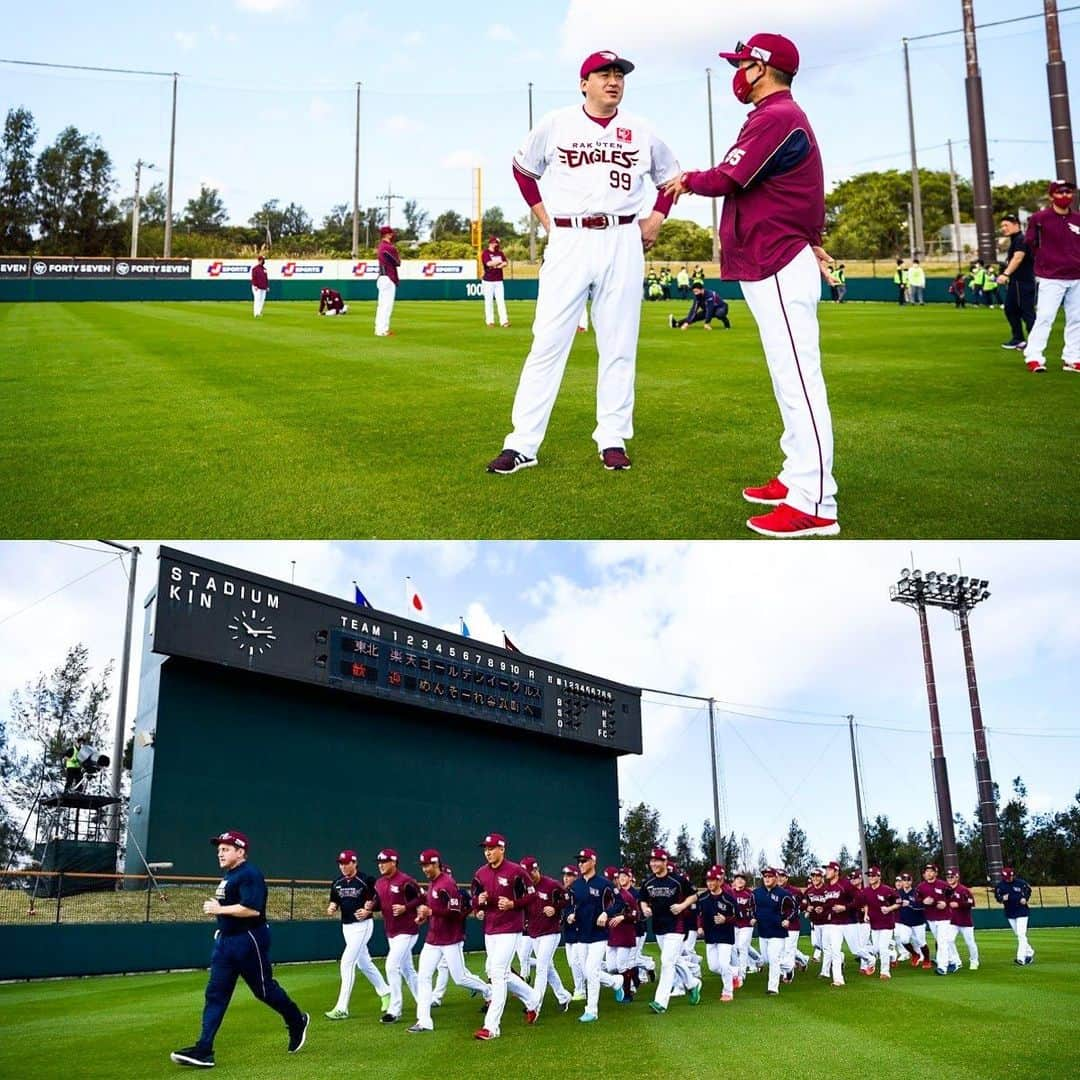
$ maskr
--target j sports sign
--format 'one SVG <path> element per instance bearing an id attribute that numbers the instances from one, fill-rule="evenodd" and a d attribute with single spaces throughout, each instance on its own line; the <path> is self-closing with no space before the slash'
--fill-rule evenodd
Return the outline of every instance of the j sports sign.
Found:
<path id="1" fill-rule="evenodd" d="M 281 266 L 281 276 L 286 279 L 301 277 L 320 276 L 326 274 L 327 264 L 319 262 L 306 262 L 286 261 Z"/>

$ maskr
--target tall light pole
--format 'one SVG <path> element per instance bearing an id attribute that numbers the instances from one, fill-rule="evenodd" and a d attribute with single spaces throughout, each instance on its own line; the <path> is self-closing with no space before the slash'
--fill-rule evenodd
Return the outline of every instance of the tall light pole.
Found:
<path id="1" fill-rule="evenodd" d="M 913 249 L 912 258 L 915 252 L 924 253 L 924 243 L 920 180 L 917 161 L 908 44 L 909 38 L 902 38 L 907 101 L 909 138 L 914 216 L 914 232 L 912 236 Z"/>
<path id="2" fill-rule="evenodd" d="M 985 265 L 994 260 L 996 252 L 996 242 L 994 229 L 985 115 L 981 77 L 978 59 L 973 0 L 962 0 L 963 26 L 966 72 L 965 85 L 972 166 L 972 180 L 978 255 Z"/>
<path id="3" fill-rule="evenodd" d="M 926 614 L 926 606 L 928 599 L 927 583 L 921 570 L 910 571 L 904 568 L 896 585 L 890 587 L 890 599 L 915 610 L 919 619 L 930 720 L 932 745 L 932 769 L 944 863 L 946 867 L 958 867 L 951 801 L 936 692 L 936 686 Z"/>
<path id="4" fill-rule="evenodd" d="M 1002 856 L 996 799 L 990 768 L 985 729 L 983 724 L 970 635 L 968 613 L 979 603 L 989 598 L 989 582 L 956 574 L 930 571 L 926 576 L 926 603 L 952 612 L 956 629 L 961 633 L 975 745 L 974 765 L 976 777 L 980 823 L 988 881 L 997 882 L 1001 878 Z"/>
<path id="5" fill-rule="evenodd" d="M 1072 134 L 1066 70 L 1061 48 L 1058 20 L 1057 0 L 1044 0 L 1044 12 L 1047 40 L 1047 75 L 1049 94 L 1049 102 L 1055 160 L 1055 177 L 1076 183 L 1076 170 Z"/>
<path id="6" fill-rule="evenodd" d="M 962 270 L 962 249 L 960 216 L 956 175 L 954 171 L 951 140 L 947 140 L 950 187 L 950 198 L 953 223 L 952 227 L 954 248 L 956 255 L 958 272 Z"/>
<path id="7" fill-rule="evenodd" d="M 849 734 L 852 762 L 860 845 L 860 859 L 863 875 L 865 881 L 868 871 L 868 856 L 864 813 L 862 804 L 861 785 L 858 766 L 854 719 L 853 713 L 847 716 L 849 727 Z"/>
<path id="8" fill-rule="evenodd" d="M 352 229 L 351 257 L 354 261 L 358 258 L 359 232 L 359 184 L 360 162 L 360 107 L 361 83 L 357 81 L 356 88 L 355 128 L 354 177 Z"/>
<path id="9" fill-rule="evenodd" d="M 140 198 L 141 172 L 144 167 L 149 170 L 154 170 L 156 166 L 138 159 L 135 168 L 135 184 L 132 217 L 131 251 L 130 256 L 134 260 L 138 255 L 138 238 L 140 219 Z"/>
<path id="10" fill-rule="evenodd" d="M 171 257 L 173 213 L 176 124 L 177 97 L 178 85 L 178 73 L 174 72 L 172 76 L 173 80 L 168 177 L 166 196 L 166 205 L 163 256 L 167 258 Z"/>
<path id="11" fill-rule="evenodd" d="M 710 169 L 716 165 L 711 80 L 711 68 L 706 68 L 707 84 L 708 119 L 709 133 L 709 153 Z M 717 201 L 714 196 L 711 200 L 712 248 L 712 261 L 717 264 L 720 258 L 717 213 Z"/>

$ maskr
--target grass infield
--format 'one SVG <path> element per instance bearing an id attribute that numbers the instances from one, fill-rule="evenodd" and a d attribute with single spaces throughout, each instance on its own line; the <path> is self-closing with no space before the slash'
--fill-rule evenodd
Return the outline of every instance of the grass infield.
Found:
<path id="1" fill-rule="evenodd" d="M 263 320 L 253 320 L 248 303 L 0 304 L 0 498 L 4 537 L 76 536 L 442 538 L 747 538 L 742 486 L 766 481 L 780 466 L 778 417 L 755 328 L 743 303 L 732 304 L 733 330 L 672 332 L 666 314 L 683 311 L 683 302 L 645 304 L 638 362 L 636 425 L 631 473 L 605 473 L 593 445 L 596 363 L 593 333 L 578 335 L 538 467 L 506 478 L 486 475 L 483 466 L 500 450 L 521 365 L 529 347 L 532 303 L 511 303 L 511 328 L 485 330 L 479 303 L 403 302 L 395 309 L 393 338 L 374 338 L 372 304 L 358 303 L 345 319 L 318 319 L 311 304 L 269 302 Z M 1060 325 L 1051 341 L 1047 375 L 1029 375 L 1019 354 L 999 347 L 1009 334 L 1001 311 L 824 304 L 821 313 L 825 366 L 835 428 L 843 537 L 1063 538 L 1073 534 L 1080 489 L 1075 437 L 1080 378 L 1060 372 Z"/>
<path id="2" fill-rule="evenodd" d="M 944 978 L 903 965 L 889 983 L 861 976 L 848 961 L 848 986 L 841 991 L 816 977 L 817 964 L 774 998 L 765 997 L 764 974 L 751 976 L 730 1006 L 719 1003 L 719 977 L 707 974 L 700 1006 L 677 997 L 662 1018 L 647 1009 L 653 987 L 646 987 L 633 1004 L 620 1006 L 603 990 L 598 1024 L 579 1025 L 580 1004 L 559 1015 L 549 997 L 538 1025 L 525 1027 L 518 1003 L 510 999 L 499 1040 L 485 1045 L 470 1038 L 482 1019 L 477 1002 L 452 984 L 443 1007 L 434 1013 L 436 1032 L 410 1036 L 409 996 L 403 1020 L 394 1026 L 377 1023 L 378 1003 L 365 980 L 358 975 L 349 1021 L 330 1022 L 321 1013 L 333 1005 L 338 985 L 337 963 L 282 966 L 275 974 L 312 1021 L 307 1044 L 295 1057 L 285 1054 L 285 1032 L 279 1018 L 239 985 L 215 1046 L 218 1073 L 235 1078 L 312 1078 L 355 1073 L 389 1078 L 555 1076 L 597 1070 L 621 1074 L 713 1078 L 730 1072 L 741 1077 L 776 1076 L 778 1071 L 806 1078 L 844 1076 L 1075 1077 L 1080 1069 L 1075 1020 L 1080 1003 L 1080 929 L 1035 930 L 1036 963 L 1023 969 L 1014 965 L 1015 939 L 1009 930 L 979 933 L 982 966 Z M 0 986 L 0 1013 L 6 1038 L 0 1040 L 0 1076 L 105 1078 L 177 1076 L 181 1068 L 168 1062 L 168 1052 L 195 1041 L 206 974 L 192 973 L 56 981 Z M 481 957 L 472 955 L 469 966 L 479 971 Z"/>

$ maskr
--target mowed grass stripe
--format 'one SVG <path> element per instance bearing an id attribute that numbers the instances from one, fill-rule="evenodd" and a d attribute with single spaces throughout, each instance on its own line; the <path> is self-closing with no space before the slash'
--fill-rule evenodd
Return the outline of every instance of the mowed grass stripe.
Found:
<path id="1" fill-rule="evenodd" d="M 1 534 L 8 537 L 109 535 L 191 537 L 744 537 L 750 508 L 738 493 L 777 472 L 780 424 L 755 328 L 743 303 L 732 303 L 733 330 L 671 332 L 665 317 L 683 303 L 644 305 L 631 473 L 605 473 L 589 436 L 595 424 L 596 338 L 577 334 L 538 468 L 508 478 L 485 475 L 484 465 L 501 447 L 523 358 L 531 343 L 532 303 L 511 303 L 511 329 L 486 329 L 478 303 L 402 302 L 395 311 L 395 338 L 374 338 L 371 304 L 358 303 L 344 319 L 319 319 L 308 304 L 271 303 L 261 321 L 242 303 L 0 305 L 0 476 Z M 1074 432 L 1080 382 L 1053 364 L 1047 376 L 1028 376 L 1018 354 L 998 348 L 1008 330 L 999 312 L 876 305 L 821 306 L 825 365 L 835 426 L 844 537 L 1071 537 L 1080 488 Z M 1060 330 L 1049 351 L 1060 354 Z"/>
<path id="2" fill-rule="evenodd" d="M 859 976 L 850 962 L 847 988 L 838 991 L 811 971 L 770 999 L 764 994 L 764 975 L 751 976 L 730 1006 L 719 1003 L 719 978 L 707 974 L 700 1007 L 676 997 L 665 1017 L 656 1017 L 646 1008 L 654 988 L 646 986 L 633 1005 L 620 1006 L 603 990 L 598 1024 L 579 1025 L 580 1004 L 559 1015 L 549 997 L 538 1025 L 525 1027 L 517 1001 L 509 1000 L 499 1041 L 481 1045 L 470 1038 L 482 1019 L 477 1001 L 451 984 L 431 1035 L 408 1035 L 413 1006 L 408 995 L 402 1023 L 379 1025 L 377 1000 L 364 979 L 356 980 L 350 1021 L 331 1023 L 320 1014 L 334 1003 L 338 984 L 337 963 L 278 966 L 278 980 L 313 1019 L 308 1043 L 298 1056 L 287 1056 L 281 1021 L 239 985 L 216 1043 L 218 1071 L 230 1077 L 322 1077 L 357 1068 L 372 1075 L 399 1078 L 430 1075 L 452 1078 L 572 1074 L 598 1065 L 640 1075 L 670 1075 L 705 1080 L 734 1070 L 742 1077 L 774 1076 L 779 1064 L 809 1078 L 844 1075 L 910 1075 L 944 1071 L 955 1077 L 1073 1076 L 1080 1066 L 1074 1027 L 1080 992 L 1074 973 L 1080 957 L 1080 928 L 1032 931 L 1037 963 L 1022 969 L 1012 964 L 1016 941 L 1008 930 L 979 932 L 982 968 L 943 978 L 904 966 L 889 983 Z M 0 1009 L 7 1038 L 0 1041 L 0 1075 L 96 1078 L 177 1076 L 168 1051 L 194 1040 L 202 1005 L 205 972 L 0 985 Z M 479 972 L 483 956 L 471 955 L 468 965 Z M 557 965 L 568 980 L 561 949 Z"/>

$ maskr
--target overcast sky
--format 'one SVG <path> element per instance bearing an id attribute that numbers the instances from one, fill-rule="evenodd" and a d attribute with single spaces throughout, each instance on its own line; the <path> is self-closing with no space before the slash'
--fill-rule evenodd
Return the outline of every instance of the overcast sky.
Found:
<path id="1" fill-rule="evenodd" d="M 475 639 L 499 644 L 504 628 L 524 652 L 638 686 L 716 698 L 728 828 L 747 835 L 773 859 L 791 817 L 799 818 L 818 857 L 835 855 L 841 843 L 858 846 L 846 714 L 855 715 L 869 813 L 886 813 L 896 826 L 921 825 L 933 815 L 926 698 L 916 616 L 888 599 L 888 587 L 903 566 L 956 570 L 991 580 L 992 597 L 972 615 L 973 644 L 995 779 L 1004 786 L 1022 774 L 1034 810 L 1063 809 L 1076 795 L 1080 749 L 1076 658 L 1080 653 L 1080 594 L 1076 543 L 916 543 L 857 542 L 759 545 L 742 543 L 452 543 L 179 542 L 175 546 L 287 581 L 309 588 L 351 599 L 354 577 L 376 608 L 404 615 L 406 573 L 422 592 L 433 624 L 455 631 L 463 614 Z M 97 669 L 121 653 L 126 587 L 122 564 L 105 550 L 35 542 L 0 543 L 0 704 L 28 679 L 59 664 L 68 645 L 86 641 Z M 644 697 L 644 755 L 620 759 L 620 792 L 624 804 L 645 801 L 659 808 L 672 835 L 685 820 L 696 837 L 711 808 L 706 712 L 693 702 L 670 706 L 652 692 Z M 947 612 L 929 614 L 954 808 L 971 818 L 975 804 L 970 718 L 960 641 Z M 157 543 L 139 542 L 138 606 L 156 581 Z M 129 716 L 133 716 L 139 659 L 135 655 Z"/>
<path id="2" fill-rule="evenodd" d="M 510 175 L 510 160 L 528 128 L 528 84 L 533 83 L 534 117 L 579 100 L 577 71 L 584 56 L 600 48 L 616 49 L 639 65 L 628 79 L 625 107 L 651 118 L 686 169 L 709 164 L 705 69 L 712 66 L 717 155 L 729 147 L 746 111 L 730 95 L 731 69 L 715 55 L 758 30 L 785 32 L 800 46 L 803 67 L 795 88 L 819 136 L 829 182 L 871 169 L 908 168 L 908 139 L 900 39 L 959 28 L 962 6 L 937 0 L 832 0 L 823 6 L 800 0 L 763 0 L 749 8 L 727 3 L 672 9 L 651 0 L 559 0 L 539 6 L 417 0 L 403 7 L 346 0 L 330 5 L 309 0 L 104 0 L 96 4 L 41 0 L 5 10 L 2 58 L 180 72 L 175 207 L 179 212 L 203 182 L 219 189 L 234 222 L 243 222 L 270 197 L 302 204 L 319 221 L 334 203 L 352 203 L 355 83 L 361 81 L 361 202 L 368 206 L 388 190 L 417 201 L 434 216 L 448 209 L 469 216 L 472 167 L 483 166 L 485 201 L 516 221 L 526 211 Z M 0 65 L 0 102 L 32 109 L 45 146 L 68 123 L 101 136 L 126 196 L 137 158 L 167 166 L 172 80 Z M 995 183 L 1049 176 L 1054 171 L 1045 74 L 1045 35 L 1038 0 L 976 0 L 976 18 L 981 25 L 1033 13 L 1038 19 L 982 30 L 978 42 Z M 954 139 L 957 172 L 970 176 L 962 38 L 955 34 L 911 44 L 917 140 L 924 167 L 946 168 L 946 139 Z M 1060 15 L 1064 56 L 1080 57 L 1080 11 Z M 674 215 L 709 222 L 709 203 L 682 199 Z"/>

